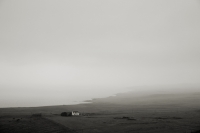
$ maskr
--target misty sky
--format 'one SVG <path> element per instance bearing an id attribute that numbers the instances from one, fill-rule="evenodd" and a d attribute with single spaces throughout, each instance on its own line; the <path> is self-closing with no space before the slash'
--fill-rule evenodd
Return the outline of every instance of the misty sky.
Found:
<path id="1" fill-rule="evenodd" d="M 193 85 L 199 85 L 200 75 L 200 0 L 88 0 L 31 0 L 1 0 L 0 3 L 0 99 L 0 107 L 15 106 L 32 106 L 58 104 L 64 104 L 69 102 L 68 99 L 72 101 L 91 98 L 99 95 L 106 96 L 122 91 L 124 87 L 137 86 L 172 85 L 186 84 Z"/>

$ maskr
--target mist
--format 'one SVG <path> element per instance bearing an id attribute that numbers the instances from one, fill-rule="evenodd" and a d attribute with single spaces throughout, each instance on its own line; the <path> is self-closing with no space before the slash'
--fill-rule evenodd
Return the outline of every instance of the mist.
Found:
<path id="1" fill-rule="evenodd" d="M 185 0 L 154 0 L 150 1 L 144 0 L 136 1 L 128 0 L 124 1 L 120 0 L 85 0 L 61 1 L 46 0 L 42 1 L 36 0 L 32 1 L 18 0 L 20 1 L 8 0 L 2 0 L 0 3 L 0 107 L 37 106 L 56 105 L 80 103 L 82 101 L 94 98 L 111 96 L 119 93 L 137 90 L 142 87 L 141 92 L 165 92 L 175 90 L 182 92 L 198 91 L 200 75 L 200 37 L 200 4 L 198 0 L 189 1 Z"/>

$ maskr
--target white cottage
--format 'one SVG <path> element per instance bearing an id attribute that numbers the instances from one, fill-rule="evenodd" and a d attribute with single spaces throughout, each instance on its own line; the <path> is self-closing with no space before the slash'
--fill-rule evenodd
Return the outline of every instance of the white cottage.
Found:
<path id="1" fill-rule="evenodd" d="M 77 111 L 72 111 L 72 116 L 77 116 L 81 114 Z"/>

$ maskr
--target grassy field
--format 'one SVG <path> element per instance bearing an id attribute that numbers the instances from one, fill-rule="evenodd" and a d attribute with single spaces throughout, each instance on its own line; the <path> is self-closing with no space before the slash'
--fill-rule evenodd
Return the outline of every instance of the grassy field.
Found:
<path id="1" fill-rule="evenodd" d="M 145 111 L 141 112 L 133 113 L 118 113 L 98 114 L 90 116 L 69 117 L 55 116 L 48 116 L 47 118 L 63 125 L 71 129 L 75 129 L 77 132 L 82 133 L 97 133 L 101 132 L 104 133 L 108 133 L 112 132 L 119 133 L 125 132 L 127 133 L 131 132 L 144 133 L 148 132 L 149 133 L 155 133 L 159 132 L 166 133 L 189 133 L 193 131 L 195 131 L 199 129 L 200 121 L 200 113 L 194 111 L 172 112 L 168 110 L 168 111 L 157 113 L 152 112 L 148 112 L 148 116 Z"/>
<path id="2" fill-rule="evenodd" d="M 0 121 L 0 132 L 3 133 L 52 133 L 73 133 L 73 131 L 68 128 L 65 127 L 59 124 L 42 117 L 34 117 L 22 115 L 13 115 L 9 116 L 1 116 Z"/>
<path id="3" fill-rule="evenodd" d="M 0 131 L 3 133 L 9 133 L 14 132 L 18 133 L 33 132 L 50 132 L 54 133 L 60 132 L 60 133 L 64 132 L 91 133 L 108 133 L 112 132 L 119 133 L 125 132 L 126 133 L 158 133 L 190 133 L 198 131 L 200 128 L 200 93 L 184 94 L 180 94 L 154 95 L 136 98 L 129 93 L 128 95 L 124 94 L 117 95 L 116 97 L 112 97 L 97 99 L 92 100 L 90 104 L 68 105 L 53 106 L 41 107 L 19 108 L 0 108 Z M 77 110 L 83 113 L 89 114 L 88 116 L 64 117 L 59 115 L 62 112 L 72 111 L 73 110 Z M 35 113 L 41 113 L 43 117 L 30 117 Z"/>

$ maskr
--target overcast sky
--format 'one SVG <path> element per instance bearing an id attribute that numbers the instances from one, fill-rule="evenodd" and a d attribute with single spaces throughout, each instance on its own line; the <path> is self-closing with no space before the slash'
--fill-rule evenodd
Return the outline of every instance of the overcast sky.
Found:
<path id="1" fill-rule="evenodd" d="M 56 99 L 61 96 L 63 99 L 52 104 L 60 104 L 66 103 L 64 97 L 66 96 L 76 100 L 78 96 L 77 91 L 81 93 L 84 98 L 90 98 L 95 96 L 95 92 L 107 93 L 109 87 L 114 94 L 120 89 L 112 89 L 134 86 L 175 85 L 184 84 L 199 85 L 200 75 L 200 0 L 89 0 L 31 0 L 0 0 L 0 81 L 1 101 L 0 106 L 17 106 L 40 105 L 32 100 L 33 104 L 19 102 L 17 103 L 11 103 L 11 97 L 18 97 L 24 99 L 30 96 L 36 99 L 32 94 L 43 97 L 48 89 L 49 93 L 46 99 L 51 99 L 52 94 Z M 84 87 L 94 91 L 94 95 L 84 93 Z M 54 95 L 57 90 L 67 95 Z M 72 92 L 70 88 L 77 88 L 70 96 L 67 92 Z M 51 104 L 47 102 L 42 104 Z"/>

